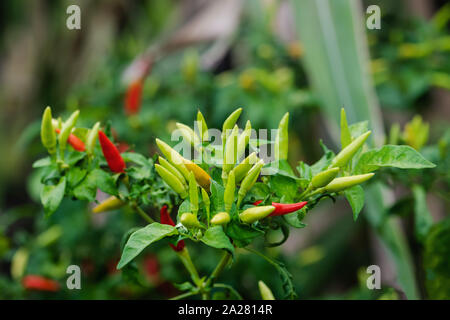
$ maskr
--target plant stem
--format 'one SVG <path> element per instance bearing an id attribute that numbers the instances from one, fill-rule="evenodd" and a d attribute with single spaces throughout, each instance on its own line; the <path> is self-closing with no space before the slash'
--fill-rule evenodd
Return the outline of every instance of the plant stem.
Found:
<path id="1" fill-rule="evenodd" d="M 193 282 L 200 288 L 203 284 L 200 278 L 196 268 L 191 259 L 188 249 L 186 247 L 181 251 L 177 252 L 177 254 L 186 268 L 190 274 Z"/>
<path id="2" fill-rule="evenodd" d="M 215 269 L 210 276 L 205 285 L 207 287 L 209 287 L 213 282 L 220 274 L 228 263 L 231 257 L 231 255 L 229 252 L 225 252 Z"/>
<path id="3" fill-rule="evenodd" d="M 149 216 L 135 203 L 134 202 L 131 206 L 141 217 L 149 223 L 152 223 L 156 221 L 154 220 Z"/>
<path id="4" fill-rule="evenodd" d="M 170 300 L 179 300 L 184 299 L 191 296 L 196 295 L 200 292 L 195 292 L 195 291 L 193 292 L 191 291 L 183 294 L 181 294 L 179 295 L 169 299 Z"/>

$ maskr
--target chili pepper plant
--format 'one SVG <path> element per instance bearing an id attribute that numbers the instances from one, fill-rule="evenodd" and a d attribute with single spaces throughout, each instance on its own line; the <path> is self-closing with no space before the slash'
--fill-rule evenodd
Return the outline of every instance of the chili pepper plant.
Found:
<path id="1" fill-rule="evenodd" d="M 193 128 L 179 122 L 173 136 L 180 137 L 183 143 L 173 147 L 159 138 L 155 141 L 160 152 L 149 157 L 135 152 L 120 153 L 112 138 L 110 126 L 97 123 L 91 128 L 75 128 L 79 114 L 76 110 L 66 121 L 54 119 L 48 106 L 42 118 L 41 139 L 50 156 L 34 162 L 34 168 L 41 168 L 43 186 L 40 199 L 48 217 L 54 213 L 65 196 L 81 201 L 95 202 L 98 190 L 108 194 L 109 198 L 93 207 L 92 214 L 104 214 L 108 211 L 128 206 L 144 219 L 145 226 L 131 231 L 126 235 L 117 269 L 125 268 L 148 247 L 159 241 L 166 242 L 181 261 L 191 277 L 177 287 L 184 293 L 174 299 L 198 296 L 210 300 L 213 291 L 225 290 L 240 299 L 240 294 L 229 285 L 219 282 L 221 273 L 232 266 L 241 248 L 267 260 L 280 273 L 284 294 L 283 298 L 293 299 L 297 296 L 290 273 L 283 264 L 256 250 L 252 245 L 257 238 L 265 238 L 272 230 L 281 230 L 284 239 L 275 243 L 265 242 L 268 247 L 279 246 L 286 242 L 291 228 L 304 228 L 303 218 L 321 201 L 342 196 L 350 202 L 355 221 L 364 206 L 364 185 L 376 180 L 375 173 L 387 167 L 403 169 L 424 169 L 436 166 L 408 145 L 386 145 L 376 148 L 370 147 L 370 132 L 367 121 L 349 125 L 343 108 L 341 114 L 341 150 L 336 154 L 320 142 L 325 154 L 312 165 L 301 162 L 294 168 L 287 162 L 289 114 L 285 114 L 270 139 L 258 137 L 249 119 L 241 130 L 237 124 L 243 108 L 236 109 L 224 122 L 220 131 L 208 129 L 207 123 L 200 110 Z M 190 242 L 200 243 L 223 252 L 222 257 L 209 275 L 199 274 L 195 264 L 196 258 L 189 253 Z M 262 282 L 258 284 L 264 298 L 274 298 L 269 288 Z"/>

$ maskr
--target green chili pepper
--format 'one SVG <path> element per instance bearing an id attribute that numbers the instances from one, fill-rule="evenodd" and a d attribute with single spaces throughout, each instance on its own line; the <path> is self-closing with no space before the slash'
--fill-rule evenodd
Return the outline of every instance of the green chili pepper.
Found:
<path id="1" fill-rule="evenodd" d="M 374 173 L 369 173 L 367 174 L 348 176 L 344 177 L 336 178 L 327 185 L 324 187 L 325 191 L 330 193 L 335 192 L 339 192 L 354 186 L 362 183 L 368 180 L 374 176 Z"/>
<path id="2" fill-rule="evenodd" d="M 371 133 L 371 131 L 367 131 L 367 132 L 363 134 L 354 140 L 348 145 L 340 152 L 335 157 L 332 161 L 331 166 L 332 167 L 338 167 L 340 168 L 345 166 L 355 154 L 363 145 Z"/>
<path id="3" fill-rule="evenodd" d="M 233 172 L 231 171 L 229 175 L 224 193 L 224 208 L 226 212 L 231 212 L 232 205 L 234 201 L 235 195 L 235 177 Z"/>
<path id="4" fill-rule="evenodd" d="M 238 139 L 237 150 L 237 160 L 239 160 L 244 153 L 247 146 L 250 140 L 251 134 L 251 124 L 249 119 L 247 122 L 244 130 L 240 135 Z"/>
<path id="5" fill-rule="evenodd" d="M 202 142 L 208 141 L 209 138 L 208 129 L 205 119 L 203 115 L 200 110 L 198 110 L 197 117 L 197 121 L 200 122 L 200 128 L 199 126 L 200 134 L 200 135 Z"/>
<path id="6" fill-rule="evenodd" d="M 341 117 L 340 121 L 341 133 L 341 146 L 342 150 L 344 148 L 351 143 L 352 139 L 350 131 L 348 125 L 344 108 L 341 108 Z"/>
<path id="7" fill-rule="evenodd" d="M 257 207 L 252 207 L 243 211 L 239 216 L 242 222 L 247 223 L 252 223 L 256 221 L 260 220 L 268 216 L 275 210 L 275 206 L 255 206 Z"/>
<path id="8" fill-rule="evenodd" d="M 319 173 L 312 178 L 311 182 L 311 186 L 314 188 L 319 188 L 325 186 L 333 180 L 337 175 L 340 169 L 338 168 L 332 168 L 327 170 L 326 170 Z"/>
<path id="9" fill-rule="evenodd" d="M 48 151 L 51 155 L 55 154 L 56 150 L 56 136 L 54 128 L 52 122 L 52 118 L 51 109 L 48 105 L 45 110 L 43 114 L 41 126 L 41 140 L 43 145 Z"/>
<path id="10" fill-rule="evenodd" d="M 188 126 L 184 124 L 180 123 L 176 123 L 177 128 L 181 131 L 181 133 L 183 136 L 187 141 L 187 142 L 193 146 L 197 146 L 199 145 L 201 140 L 200 139 L 196 133 Z"/>
<path id="11" fill-rule="evenodd" d="M 224 121 L 222 131 L 222 142 L 223 148 L 225 148 L 225 144 L 228 136 L 228 130 L 231 130 L 235 125 L 242 111 L 242 108 L 238 108 Z"/>
<path id="12" fill-rule="evenodd" d="M 268 286 L 262 281 L 259 281 L 258 284 L 259 290 L 263 301 L 264 300 L 275 300 L 275 298 L 272 292 Z"/>
<path id="13" fill-rule="evenodd" d="M 193 172 L 190 172 L 189 177 L 189 194 L 190 210 L 191 210 L 193 214 L 197 215 L 199 207 L 198 190 L 198 186 Z"/>
<path id="14" fill-rule="evenodd" d="M 237 124 L 228 138 L 226 142 L 224 155 L 223 160 L 223 170 L 226 174 L 227 173 L 231 170 L 232 170 L 236 163 L 237 159 L 237 149 L 238 129 Z"/>
<path id="15" fill-rule="evenodd" d="M 230 214 L 229 216 L 228 212 L 218 212 L 211 220 L 211 224 L 214 225 L 224 225 L 228 223 L 229 223 L 230 219 Z"/>
<path id="16" fill-rule="evenodd" d="M 208 221 L 209 221 L 210 215 L 210 199 L 205 189 L 203 188 L 201 188 L 202 199 L 205 207 L 206 208 L 207 220 Z"/>
<path id="17" fill-rule="evenodd" d="M 247 193 L 252 187 L 256 181 L 262 168 L 264 164 L 264 160 L 261 160 L 255 164 L 250 170 L 245 177 L 242 182 L 239 190 L 238 195 L 237 207 L 239 208 L 242 201 Z"/>
<path id="18" fill-rule="evenodd" d="M 181 173 L 181 172 L 176 169 L 178 168 L 176 168 L 165 159 L 159 156 L 158 158 L 159 164 L 165 168 L 171 173 L 177 177 L 182 183 L 185 186 L 187 186 L 187 183 L 184 177 Z"/>
<path id="19" fill-rule="evenodd" d="M 186 227 L 189 228 L 198 227 L 202 227 L 202 226 L 198 220 L 196 215 L 192 213 L 183 213 L 180 218 L 180 222 Z"/>
<path id="20" fill-rule="evenodd" d="M 189 177 L 189 172 L 184 163 L 184 159 L 178 152 L 173 149 L 167 144 L 159 139 L 156 139 L 156 143 L 160 150 L 171 164 L 180 171 L 187 181 Z"/>
<path id="21" fill-rule="evenodd" d="M 176 176 L 171 173 L 165 168 L 158 164 L 155 164 L 155 168 L 157 172 L 166 183 L 176 192 L 184 199 L 188 196 L 188 193 L 186 189 L 182 183 Z"/>
<path id="22" fill-rule="evenodd" d="M 286 113 L 281 120 L 279 124 L 274 146 L 275 150 L 274 149 L 275 155 L 275 160 L 286 160 L 288 156 L 288 131 L 289 117 L 289 113 Z"/>
<path id="23" fill-rule="evenodd" d="M 67 121 L 66 120 L 62 126 L 60 133 L 58 137 L 59 143 L 60 152 L 62 153 L 65 149 L 67 141 L 68 138 L 77 121 L 79 114 L 79 109 L 72 113 L 72 114 Z"/>
<path id="24" fill-rule="evenodd" d="M 106 199 L 95 207 L 93 208 L 92 212 L 95 213 L 99 213 L 118 209 L 124 206 L 126 203 L 120 199 L 114 196 L 112 196 Z"/>
<path id="25" fill-rule="evenodd" d="M 247 173 L 258 160 L 259 162 L 259 158 L 257 157 L 255 152 L 253 152 L 231 171 L 234 172 L 236 184 L 240 182 L 245 176 Z"/>
<path id="26" fill-rule="evenodd" d="M 98 137 L 98 133 L 100 126 L 100 122 L 97 122 L 89 132 L 86 139 L 86 151 L 89 156 L 92 156 L 94 153 L 95 145 Z"/>

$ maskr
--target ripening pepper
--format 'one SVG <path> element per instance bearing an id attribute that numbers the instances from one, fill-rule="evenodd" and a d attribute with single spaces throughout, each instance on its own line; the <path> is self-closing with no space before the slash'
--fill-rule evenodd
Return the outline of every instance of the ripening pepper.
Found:
<path id="1" fill-rule="evenodd" d="M 115 173 L 121 173 L 125 171 L 126 166 L 124 161 L 117 148 L 102 131 L 99 130 L 98 135 L 99 140 L 103 154 L 111 171 Z"/>
<path id="2" fill-rule="evenodd" d="M 345 166 L 355 154 L 363 145 L 371 133 L 371 131 L 368 131 L 363 134 L 354 140 L 337 154 L 333 160 L 332 159 L 331 167 L 337 167 L 341 168 Z"/>
<path id="3" fill-rule="evenodd" d="M 224 208 L 226 212 L 231 212 L 232 205 L 234 201 L 235 195 L 235 191 L 236 187 L 235 182 L 235 177 L 233 172 L 230 172 L 230 173 L 228 177 L 227 182 L 224 193 Z"/>
<path id="4" fill-rule="evenodd" d="M 342 191 L 346 189 L 362 183 L 368 180 L 374 176 L 374 173 L 370 173 L 366 174 L 349 176 L 344 177 L 336 178 L 334 180 L 324 187 L 325 191 L 330 193 L 334 192 L 338 192 Z"/>
<path id="5" fill-rule="evenodd" d="M 175 226 L 175 224 L 167 210 L 167 205 L 164 205 L 160 210 L 160 220 L 161 224 L 172 225 L 170 226 Z M 178 252 L 184 249 L 185 245 L 185 244 L 184 240 L 180 240 L 175 247 L 173 244 L 169 244 L 174 251 Z"/>
<path id="6" fill-rule="evenodd" d="M 252 223 L 256 221 L 260 220 L 268 216 L 275 210 L 275 206 L 258 206 L 250 208 L 249 208 L 243 211 L 239 216 L 242 222 L 247 223 Z"/>
<path id="7" fill-rule="evenodd" d="M 30 290 L 45 291 L 54 292 L 59 291 L 60 287 L 59 283 L 54 280 L 50 279 L 37 275 L 26 275 L 22 280 L 22 284 L 25 289 Z"/>
<path id="8" fill-rule="evenodd" d="M 223 158 L 223 172 L 227 173 L 232 170 L 236 163 L 237 159 L 237 155 L 238 135 L 238 129 L 237 124 L 233 129 L 231 134 L 229 136 L 226 141 L 224 153 Z"/>
<path id="9" fill-rule="evenodd" d="M 68 138 L 67 141 L 76 151 L 78 151 L 82 152 L 86 150 L 84 142 L 75 135 L 71 133 Z M 61 129 L 57 128 L 55 130 L 59 135 L 60 133 Z"/>
<path id="10" fill-rule="evenodd" d="M 242 201 L 247 193 L 253 186 L 258 178 L 260 172 L 264 164 L 264 160 L 261 160 L 258 162 L 252 167 L 244 178 L 241 184 L 240 188 L 238 192 L 238 196 L 237 207 L 239 208 Z"/>
<path id="11" fill-rule="evenodd" d="M 251 131 L 252 129 L 250 120 L 248 120 L 245 127 L 243 132 L 239 135 L 237 149 L 237 160 L 239 160 L 244 153 L 247 146 L 250 140 L 251 135 Z"/>
<path id="12" fill-rule="evenodd" d="M 189 177 L 189 198 L 190 208 L 191 212 L 195 215 L 197 215 L 199 207 L 198 188 L 198 186 L 194 175 L 191 171 Z"/>
<path id="13" fill-rule="evenodd" d="M 275 209 L 269 216 L 279 216 L 291 213 L 300 210 L 308 203 L 305 201 L 301 202 L 288 204 L 285 204 L 273 202 L 271 205 L 276 208 Z M 253 203 L 256 206 L 263 202 L 260 200 Z"/>
<path id="14" fill-rule="evenodd" d="M 186 188 L 183 184 L 176 176 L 171 173 L 165 168 L 158 164 L 155 164 L 155 169 L 157 172 L 161 177 L 175 192 L 179 194 L 182 199 L 186 198 L 188 195 Z"/>
<path id="15" fill-rule="evenodd" d="M 277 132 L 275 140 L 274 150 L 275 154 L 275 160 L 286 160 L 288 156 L 288 131 L 289 117 L 289 113 L 286 113 L 280 121 Z"/>
<path id="16" fill-rule="evenodd" d="M 189 178 L 189 172 L 184 163 L 184 158 L 176 151 L 167 144 L 161 140 L 157 138 L 156 141 L 157 146 L 169 162 L 182 173 L 186 180 Z"/>
<path id="17" fill-rule="evenodd" d="M 185 167 L 188 171 L 193 173 L 198 184 L 204 188 L 209 190 L 210 182 L 211 182 L 211 178 L 209 174 L 199 166 L 193 162 L 184 158 L 182 158 L 184 162 Z"/>
<path id="18" fill-rule="evenodd" d="M 258 284 L 259 290 L 263 301 L 264 300 L 275 300 L 275 298 L 272 292 L 268 286 L 262 281 L 259 281 Z"/>
<path id="19" fill-rule="evenodd" d="M 98 137 L 98 134 L 100 126 L 100 122 L 96 122 L 93 127 L 89 131 L 86 138 L 86 151 L 89 156 L 93 156 L 96 142 Z"/>
<path id="20" fill-rule="evenodd" d="M 255 152 L 253 152 L 232 170 L 234 172 L 236 184 L 240 182 L 245 176 L 247 173 L 258 160 L 259 162 L 259 158 L 257 157 Z"/>
<path id="21" fill-rule="evenodd" d="M 92 212 L 95 213 L 99 213 L 118 209 L 124 206 L 125 202 L 115 196 L 111 196 L 93 208 Z"/>
<path id="22" fill-rule="evenodd" d="M 188 126 L 184 124 L 180 123 L 177 122 L 176 125 L 178 129 L 181 133 L 184 138 L 190 145 L 195 146 L 199 145 L 201 140 L 200 139 L 196 133 Z"/>
<path id="23" fill-rule="evenodd" d="M 208 128 L 204 117 L 200 110 L 198 110 L 197 117 L 197 122 L 199 122 L 199 125 L 200 137 L 203 143 L 204 142 L 209 140 L 209 137 Z"/>
<path id="24" fill-rule="evenodd" d="M 314 188 L 319 188 L 325 186 L 333 180 L 337 175 L 340 169 L 341 168 L 331 168 L 329 169 L 321 172 L 317 174 L 312 178 L 311 182 L 311 186 Z"/>
<path id="25" fill-rule="evenodd" d="M 50 154 L 54 154 L 56 151 L 56 135 L 53 127 L 52 120 L 51 108 L 47 106 L 43 114 L 41 126 L 41 139 L 43 146 L 47 149 Z"/>
<path id="26" fill-rule="evenodd" d="M 65 149 L 67 141 L 71 133 L 71 132 L 75 125 L 79 116 L 79 110 L 75 110 L 77 111 L 73 112 L 69 119 L 64 122 L 61 128 L 58 138 L 59 146 L 61 154 Z"/>
<path id="27" fill-rule="evenodd" d="M 140 79 L 130 84 L 132 85 L 128 87 L 125 98 L 125 111 L 127 115 L 132 115 L 138 113 L 140 109 L 142 97 L 143 83 L 141 79 Z"/>
<path id="28" fill-rule="evenodd" d="M 230 222 L 230 215 L 227 213 L 229 212 L 218 212 L 211 220 L 211 224 L 214 225 L 225 225 Z"/>
<path id="29" fill-rule="evenodd" d="M 171 173 L 177 177 L 183 184 L 183 185 L 187 186 L 187 183 L 184 177 L 181 173 L 180 171 L 179 171 L 171 164 L 165 159 L 161 157 L 158 157 L 159 164 L 165 168 Z"/>
<path id="30" fill-rule="evenodd" d="M 203 227 L 202 226 L 198 220 L 196 215 L 192 213 L 183 213 L 180 218 L 180 222 L 187 228 L 199 227 Z"/>

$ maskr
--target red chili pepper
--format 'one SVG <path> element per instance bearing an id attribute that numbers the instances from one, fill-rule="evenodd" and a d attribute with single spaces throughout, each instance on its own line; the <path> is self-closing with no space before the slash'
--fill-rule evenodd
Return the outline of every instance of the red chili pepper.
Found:
<path id="1" fill-rule="evenodd" d="M 145 273 L 150 280 L 155 284 L 159 282 L 160 280 L 160 266 L 157 257 L 153 255 L 149 255 L 145 257 L 143 264 Z"/>
<path id="2" fill-rule="evenodd" d="M 99 131 L 98 135 L 103 154 L 107 162 L 109 167 L 112 171 L 116 173 L 121 173 L 125 171 L 126 166 L 124 161 L 117 148 L 108 138 L 102 131 Z"/>
<path id="3" fill-rule="evenodd" d="M 74 149 L 78 151 L 83 152 L 85 151 L 85 145 L 82 140 L 77 137 L 76 135 L 72 134 L 70 134 L 67 141 Z M 56 127 L 55 131 L 59 134 L 60 133 L 60 129 Z"/>
<path id="4" fill-rule="evenodd" d="M 173 226 L 175 226 L 175 224 L 171 217 L 170 216 L 167 210 L 167 205 L 165 205 L 161 208 L 160 213 L 160 220 L 161 224 L 165 224 Z M 169 244 L 172 248 L 172 249 L 176 251 L 180 251 L 184 249 L 185 245 L 185 244 L 184 240 L 180 240 L 175 247 L 173 244 Z"/>
<path id="5" fill-rule="evenodd" d="M 140 109 L 141 105 L 141 100 L 142 94 L 143 84 L 141 80 L 137 80 L 130 85 L 127 90 L 125 100 L 125 110 L 127 115 L 132 115 L 138 113 Z"/>
<path id="6" fill-rule="evenodd" d="M 50 279 L 37 275 L 28 275 L 23 278 L 22 283 L 23 287 L 28 290 L 49 291 L 54 292 L 58 291 L 60 287 L 59 283 L 54 280 Z"/>
<path id="7" fill-rule="evenodd" d="M 304 201 L 302 202 L 289 204 L 285 204 L 272 202 L 272 206 L 276 207 L 275 208 L 275 210 L 268 216 L 278 216 L 294 212 L 304 207 L 307 203 L 308 202 Z M 263 202 L 261 201 L 263 200 L 259 200 L 253 203 L 256 206 Z"/>

